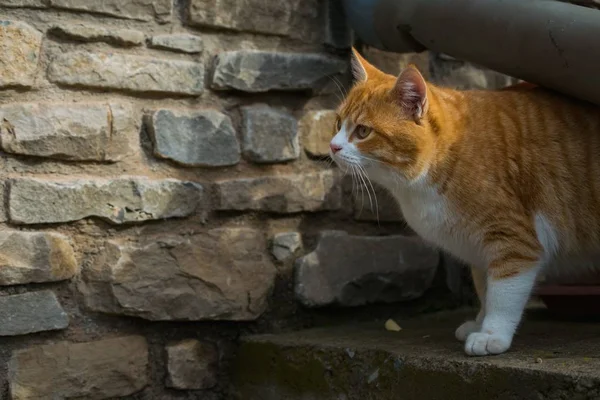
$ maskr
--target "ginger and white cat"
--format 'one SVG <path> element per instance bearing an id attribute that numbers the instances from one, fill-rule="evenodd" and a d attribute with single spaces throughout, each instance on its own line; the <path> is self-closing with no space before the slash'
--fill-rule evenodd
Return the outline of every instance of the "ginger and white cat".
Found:
<path id="1" fill-rule="evenodd" d="M 600 250 L 600 108 L 544 89 L 522 85 L 495 91 L 458 91 L 438 87 L 426 82 L 414 66 L 407 67 L 397 78 L 379 71 L 353 50 L 353 71 L 356 82 L 339 108 L 336 132 L 330 144 L 332 158 L 342 169 L 363 175 L 387 188 L 397 201 L 408 224 L 419 235 L 469 264 L 482 307 L 476 319 L 465 323 L 456 330 L 456 337 L 465 342 L 465 352 L 470 355 L 500 354 L 508 350 L 539 272 L 546 267 L 568 268 L 571 264 L 557 262 L 562 259 L 596 253 Z M 570 274 L 578 271 L 558 271 Z"/>

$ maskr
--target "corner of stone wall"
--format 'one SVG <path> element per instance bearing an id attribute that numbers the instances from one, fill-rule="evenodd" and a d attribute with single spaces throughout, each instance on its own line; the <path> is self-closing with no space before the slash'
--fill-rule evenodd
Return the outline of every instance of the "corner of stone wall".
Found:
<path id="1" fill-rule="evenodd" d="M 340 2 L 314 0 L 225 2 L 210 0 L 0 0 L 0 178 L 0 334 L 3 344 L 0 354 L 0 398 L 20 400 L 46 398 L 105 398 L 160 399 L 177 398 L 184 393 L 209 399 L 227 398 L 227 365 L 236 337 L 248 331 L 269 331 L 307 325 L 310 307 L 355 306 L 419 299 L 431 286 L 440 264 L 440 255 L 407 235 L 401 215 L 387 194 L 378 192 L 380 210 L 370 210 L 364 197 L 353 195 L 351 183 L 325 161 L 335 108 L 348 81 L 348 53 L 353 37 L 342 16 Z M 463 87 L 489 87 L 506 83 L 505 78 L 438 55 L 396 55 L 363 48 L 374 63 L 392 74 L 409 61 L 423 67 L 432 80 Z M 362 261 L 372 248 L 387 248 L 374 270 L 365 269 Z M 398 268 L 394 254 L 401 250 L 406 262 Z"/>

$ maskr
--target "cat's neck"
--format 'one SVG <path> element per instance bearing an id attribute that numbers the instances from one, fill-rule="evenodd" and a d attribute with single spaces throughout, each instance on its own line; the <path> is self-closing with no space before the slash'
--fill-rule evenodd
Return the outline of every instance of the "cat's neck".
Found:
<path id="1" fill-rule="evenodd" d="M 428 89 L 428 93 L 430 105 L 428 114 L 428 118 L 439 127 L 434 142 L 434 148 L 432 149 L 435 153 L 433 157 L 434 162 L 440 161 L 445 157 L 452 146 L 461 138 L 465 123 L 468 121 L 468 107 L 467 103 L 468 93 L 450 89 L 429 85 Z"/>
<path id="2" fill-rule="evenodd" d="M 409 183 L 421 185 L 440 167 L 451 154 L 456 144 L 463 138 L 466 126 L 469 120 L 468 115 L 468 92 L 465 92 L 428 85 L 429 110 L 427 114 L 428 122 L 437 126 L 436 132 L 421 150 L 418 166 L 418 171 L 409 179 Z"/>

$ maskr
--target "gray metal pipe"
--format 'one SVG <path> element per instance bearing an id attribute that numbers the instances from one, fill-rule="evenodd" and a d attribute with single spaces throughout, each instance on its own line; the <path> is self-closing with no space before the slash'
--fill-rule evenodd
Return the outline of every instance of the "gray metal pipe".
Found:
<path id="1" fill-rule="evenodd" d="M 485 66 L 496 71 L 565 93 L 600 105 L 600 10 L 593 9 L 553 0 L 345 0 L 346 14 L 351 25 L 357 34 L 365 43 L 384 50 L 399 52 L 422 51 L 428 49 Z"/>

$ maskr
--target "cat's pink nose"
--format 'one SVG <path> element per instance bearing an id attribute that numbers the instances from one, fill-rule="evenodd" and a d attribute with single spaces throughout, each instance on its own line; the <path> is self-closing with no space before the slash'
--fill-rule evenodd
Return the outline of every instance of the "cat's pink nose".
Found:
<path id="1" fill-rule="evenodd" d="M 330 143 L 330 148 L 333 154 L 334 154 L 341 150 L 343 148 L 340 146 L 336 145 L 332 143 Z"/>

